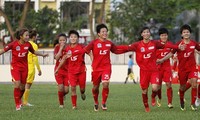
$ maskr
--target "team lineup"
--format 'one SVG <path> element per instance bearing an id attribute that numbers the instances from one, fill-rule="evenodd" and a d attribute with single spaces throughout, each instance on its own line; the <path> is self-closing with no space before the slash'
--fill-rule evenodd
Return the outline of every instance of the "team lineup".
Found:
<path id="1" fill-rule="evenodd" d="M 180 103 L 180 110 L 185 111 L 184 93 L 191 87 L 191 105 L 190 103 L 191 110 L 196 111 L 198 106 L 200 105 L 200 87 L 197 82 L 198 76 L 198 68 L 196 62 L 195 53 L 200 50 L 200 45 L 195 40 L 191 40 L 190 36 L 192 31 L 190 25 L 184 25 L 180 28 L 180 32 L 182 39 L 175 44 L 171 43 L 168 39 L 168 30 L 165 28 L 160 28 L 159 31 L 160 40 L 150 40 L 151 35 L 149 27 L 143 27 L 140 32 L 140 37 L 138 42 L 135 42 L 129 45 L 116 45 L 109 40 L 108 39 L 108 27 L 104 24 L 100 24 L 96 26 L 97 39 L 93 40 L 86 46 L 78 43 L 79 33 L 74 30 L 70 30 L 68 34 L 69 40 L 69 44 L 67 44 L 67 36 L 62 33 L 58 35 L 54 46 L 54 58 L 56 62 L 54 70 L 58 93 L 59 108 L 64 108 L 64 98 L 71 90 L 71 97 L 72 109 L 78 109 L 77 100 L 77 85 L 79 89 L 82 100 L 86 99 L 85 89 L 86 91 L 86 68 L 84 60 L 85 54 L 89 55 L 92 62 L 92 69 L 91 78 L 93 87 L 92 88 L 92 92 L 94 103 L 94 111 L 99 111 L 100 107 L 103 110 L 107 110 L 106 102 L 109 95 L 109 87 L 111 72 L 112 74 L 110 53 L 121 54 L 132 51 L 136 54 L 136 61 L 140 69 L 140 87 L 142 91 L 142 99 L 146 113 L 151 111 L 148 102 L 148 91 L 150 84 L 152 89 L 151 100 L 151 105 L 154 106 L 161 106 L 162 92 L 162 82 L 166 82 L 166 90 L 168 108 L 173 109 L 173 89 L 171 84 L 172 70 L 169 59 L 175 55 L 177 56 L 178 72 L 178 77 L 180 85 L 179 91 Z M 28 102 L 29 92 L 35 76 L 35 64 L 38 71 L 38 75 L 42 74 L 38 61 L 37 56 L 47 57 L 49 55 L 38 52 L 38 47 L 34 42 L 36 38 L 37 34 L 34 30 L 30 31 L 26 29 L 17 30 L 16 40 L 6 45 L 4 49 L 0 51 L 0 55 L 10 50 L 12 51 L 11 72 L 12 80 L 14 84 L 14 98 L 16 110 L 21 110 L 22 106 L 34 106 Z M 99 92 L 102 96 L 102 101 L 99 100 Z M 133 73 L 130 68 L 128 74 Z M 102 89 L 100 92 L 100 86 L 102 83 Z"/>

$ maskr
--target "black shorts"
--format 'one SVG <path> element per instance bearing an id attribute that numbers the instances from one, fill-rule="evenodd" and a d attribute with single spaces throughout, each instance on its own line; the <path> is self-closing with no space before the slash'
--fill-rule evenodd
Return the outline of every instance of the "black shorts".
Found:
<path id="1" fill-rule="evenodd" d="M 132 72 L 131 68 L 128 68 L 128 72 L 127 74 L 128 76 L 131 72 L 132 74 Z"/>

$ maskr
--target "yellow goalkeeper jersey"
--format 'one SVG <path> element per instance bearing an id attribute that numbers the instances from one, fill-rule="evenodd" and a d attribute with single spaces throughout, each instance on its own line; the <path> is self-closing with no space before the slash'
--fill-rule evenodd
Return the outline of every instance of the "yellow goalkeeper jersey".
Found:
<path id="1" fill-rule="evenodd" d="M 38 57 L 34 54 L 33 55 L 30 51 L 28 54 L 28 64 L 29 70 L 32 69 L 34 69 L 35 65 L 36 66 L 38 71 L 42 70 L 40 68 L 40 66 L 38 61 Z M 38 48 L 37 44 L 32 41 L 29 41 L 31 44 L 34 50 L 37 51 L 38 49 Z"/>

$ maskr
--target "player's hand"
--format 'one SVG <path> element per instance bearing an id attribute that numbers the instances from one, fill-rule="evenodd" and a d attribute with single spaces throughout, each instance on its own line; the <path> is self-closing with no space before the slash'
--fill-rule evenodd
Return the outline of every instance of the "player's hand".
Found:
<path id="1" fill-rule="evenodd" d="M 177 47 L 182 51 L 185 50 L 186 46 L 186 44 L 181 44 Z"/>
<path id="2" fill-rule="evenodd" d="M 41 56 L 43 57 L 48 57 L 49 55 L 50 54 L 46 53 Z"/>
<path id="3" fill-rule="evenodd" d="M 57 68 L 54 72 L 55 76 L 56 75 L 58 74 L 58 70 Z"/>
<path id="4" fill-rule="evenodd" d="M 63 49 L 65 45 L 64 41 L 63 43 L 60 43 L 60 49 Z"/>
<path id="5" fill-rule="evenodd" d="M 164 62 L 165 61 L 161 59 L 157 59 L 156 62 L 158 64 L 160 64 Z"/>
<path id="6" fill-rule="evenodd" d="M 42 72 L 40 71 L 38 71 L 38 75 L 41 76 L 42 74 Z"/>

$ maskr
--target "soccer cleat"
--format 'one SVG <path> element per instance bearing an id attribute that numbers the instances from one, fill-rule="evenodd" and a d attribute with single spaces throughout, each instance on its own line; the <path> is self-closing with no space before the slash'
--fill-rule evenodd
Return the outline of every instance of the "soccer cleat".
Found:
<path id="1" fill-rule="evenodd" d="M 198 110 L 197 109 L 196 105 L 194 103 L 192 106 L 191 104 L 191 109 L 194 111 Z"/>
<path id="2" fill-rule="evenodd" d="M 101 108 L 102 106 L 102 110 L 107 110 L 106 104 L 102 104 Z"/>
<path id="3" fill-rule="evenodd" d="M 149 107 L 145 107 L 145 112 L 150 112 L 150 108 Z"/>
<path id="4" fill-rule="evenodd" d="M 64 105 L 59 105 L 59 108 L 64 108 Z"/>
<path id="5" fill-rule="evenodd" d="M 86 99 L 86 95 L 84 93 L 82 94 L 81 95 L 82 100 L 85 100 Z"/>
<path id="6" fill-rule="evenodd" d="M 25 103 L 27 104 L 23 104 L 23 106 L 27 106 L 30 107 L 35 106 L 29 103 Z"/>
<path id="7" fill-rule="evenodd" d="M 198 107 L 200 104 L 200 98 L 196 98 L 195 105 L 196 106 Z"/>
<path id="8" fill-rule="evenodd" d="M 156 101 L 155 98 L 152 98 L 151 105 L 154 106 L 156 105 Z"/>
<path id="9" fill-rule="evenodd" d="M 157 106 L 160 107 L 161 107 L 161 99 L 158 99 L 157 102 Z"/>
<path id="10" fill-rule="evenodd" d="M 21 105 L 16 105 L 16 111 L 22 110 L 21 109 Z"/>
<path id="11" fill-rule="evenodd" d="M 73 106 L 72 109 L 75 110 L 77 109 L 77 106 Z"/>
<path id="12" fill-rule="evenodd" d="M 99 110 L 99 106 L 100 105 L 96 104 L 94 106 L 94 111 L 98 111 Z"/>
<path id="13" fill-rule="evenodd" d="M 185 111 L 186 109 L 184 103 L 183 104 L 182 102 L 180 107 L 182 111 Z"/>
<path id="14" fill-rule="evenodd" d="M 169 110 L 170 109 L 174 107 L 173 106 L 170 102 L 168 105 Z"/>

